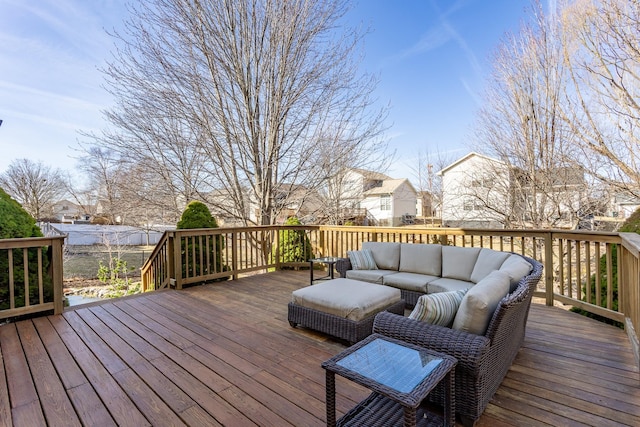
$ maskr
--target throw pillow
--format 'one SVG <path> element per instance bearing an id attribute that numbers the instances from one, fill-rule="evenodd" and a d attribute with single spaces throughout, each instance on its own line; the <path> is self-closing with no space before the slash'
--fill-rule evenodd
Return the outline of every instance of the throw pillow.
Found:
<path id="1" fill-rule="evenodd" d="M 377 266 L 375 261 L 371 250 L 366 249 L 359 251 L 348 251 L 347 254 L 350 260 L 353 270 L 376 270 Z"/>
<path id="2" fill-rule="evenodd" d="M 465 331 L 477 335 L 484 335 L 495 310 L 503 297 L 508 293 L 510 284 L 510 279 L 508 274 L 504 272 L 495 270 L 468 290 L 463 299 L 453 322 L 452 328 Z"/>
<path id="3" fill-rule="evenodd" d="M 436 325 L 445 326 L 450 326 L 454 319 L 465 294 L 467 290 L 460 290 L 456 291 L 441 292 L 423 295 L 419 297 L 415 307 L 408 318 L 414 319 Z"/>

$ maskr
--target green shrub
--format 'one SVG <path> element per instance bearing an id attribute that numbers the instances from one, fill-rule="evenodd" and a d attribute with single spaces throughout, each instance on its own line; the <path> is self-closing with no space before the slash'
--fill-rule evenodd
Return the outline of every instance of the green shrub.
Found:
<path id="1" fill-rule="evenodd" d="M 0 239 L 42 237 L 42 234 L 35 221 L 22 207 L 5 192 L 0 188 Z M 27 250 L 27 263 L 29 286 L 29 304 L 39 304 L 38 251 L 36 248 L 12 250 L 13 261 L 12 265 L 15 307 L 25 307 L 25 290 L 24 251 Z M 0 250 L 0 310 L 10 309 L 9 271 L 9 250 Z M 49 261 L 47 254 L 47 247 L 42 247 L 42 271 L 44 302 L 53 302 L 53 293 L 51 277 L 48 273 Z"/>
<path id="2" fill-rule="evenodd" d="M 224 237 L 220 235 L 214 237 L 214 244 L 207 244 L 206 239 L 194 239 L 188 238 L 186 242 L 182 241 L 183 277 L 212 274 L 230 270 L 229 267 L 223 263 Z M 197 201 L 192 201 L 186 207 L 177 225 L 177 229 L 219 228 L 217 222 L 211 214 L 209 209 L 204 203 Z M 192 258 L 195 250 L 196 258 L 202 249 L 204 255 L 204 266 Z M 211 263 L 207 265 L 206 258 L 206 254 L 207 250 L 210 255 Z M 227 280 L 226 276 L 215 280 Z"/>
<path id="3" fill-rule="evenodd" d="M 312 248 L 310 241 L 304 230 L 279 230 L 279 247 L 274 247 L 272 252 L 274 259 L 277 259 L 278 253 L 277 251 L 279 248 L 280 262 L 284 263 L 293 262 L 307 262 L 313 257 Z M 289 217 L 283 225 L 302 225 L 297 217 Z"/>

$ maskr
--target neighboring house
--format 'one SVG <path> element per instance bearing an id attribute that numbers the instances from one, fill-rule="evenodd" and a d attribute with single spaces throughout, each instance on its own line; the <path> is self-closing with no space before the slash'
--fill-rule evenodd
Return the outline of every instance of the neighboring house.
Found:
<path id="1" fill-rule="evenodd" d="M 340 203 L 343 208 L 358 208 L 365 192 L 373 188 L 382 186 L 385 180 L 391 180 L 392 178 L 384 174 L 372 171 L 368 171 L 363 169 L 350 168 L 341 176 L 341 182 L 338 186 Z"/>
<path id="2" fill-rule="evenodd" d="M 640 198 L 629 194 L 617 193 L 613 198 L 610 216 L 618 219 L 623 220 L 631 216 L 636 210 L 640 208 Z"/>
<path id="3" fill-rule="evenodd" d="M 86 222 L 90 219 L 90 215 L 87 213 L 87 209 L 84 207 L 68 200 L 61 200 L 61 201 L 54 203 L 52 207 L 52 215 L 54 220 L 61 223 L 65 223 Z"/>
<path id="4" fill-rule="evenodd" d="M 505 194 L 508 194 L 509 180 L 508 166 L 502 161 L 476 153 L 472 152 L 454 162 L 437 173 L 442 179 L 442 225 L 449 227 L 488 228 L 502 228 L 503 223 L 500 212 L 507 209 L 509 201 Z M 482 201 L 492 201 L 488 203 Z"/>
<path id="5" fill-rule="evenodd" d="M 376 225 L 383 226 L 396 226 L 412 224 L 416 214 L 417 192 L 411 183 L 406 179 L 386 179 L 380 180 L 379 184 L 368 189 L 362 193 L 362 199 L 359 206 L 368 210 L 369 216 L 373 217 L 376 221 Z"/>
<path id="6" fill-rule="evenodd" d="M 277 211 L 276 224 L 283 224 L 289 217 L 296 217 L 303 223 L 309 224 L 316 223 L 324 204 L 322 199 L 316 190 L 300 185 L 291 185 L 287 184 L 281 186 L 281 188 L 274 197 Z"/>
<path id="7" fill-rule="evenodd" d="M 438 175 L 442 177 L 443 200 L 442 207 L 442 221 L 444 226 L 468 228 L 501 228 L 512 225 L 534 227 L 574 228 L 579 219 L 577 214 L 586 200 L 586 185 L 583 172 L 578 169 L 567 167 L 559 167 L 534 173 L 510 166 L 503 161 L 472 152 L 441 170 Z"/>

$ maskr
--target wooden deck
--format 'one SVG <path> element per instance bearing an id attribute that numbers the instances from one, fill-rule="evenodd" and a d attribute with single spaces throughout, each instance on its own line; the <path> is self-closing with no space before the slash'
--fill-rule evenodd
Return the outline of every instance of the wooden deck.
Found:
<path id="1" fill-rule="evenodd" d="M 325 420 L 324 373 L 319 363 L 346 347 L 341 343 L 308 330 L 291 328 L 286 321 L 286 305 L 292 290 L 308 283 L 308 272 L 288 272 L 267 274 L 179 291 L 163 291 L 66 311 L 63 315 L 44 317 L 0 326 L 0 426 L 106 426 L 111 425 L 134 426 L 152 425 L 235 426 L 322 426 Z M 593 425 L 640 425 L 640 377 L 625 332 L 560 309 L 534 304 L 530 314 L 525 345 L 493 400 L 480 420 L 478 426 Z M 338 377 L 338 410 L 344 412 L 369 392 Z"/>

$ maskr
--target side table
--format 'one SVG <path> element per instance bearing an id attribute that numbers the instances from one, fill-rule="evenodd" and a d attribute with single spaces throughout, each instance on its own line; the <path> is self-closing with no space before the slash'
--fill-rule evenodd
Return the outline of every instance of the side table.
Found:
<path id="1" fill-rule="evenodd" d="M 310 266 L 310 284 L 313 285 L 314 280 L 329 280 L 334 279 L 334 267 L 337 261 L 341 258 L 337 257 L 322 257 L 309 260 Z M 328 265 L 328 274 L 322 277 L 314 279 L 314 263 L 320 263 Z"/>
<path id="2" fill-rule="evenodd" d="M 458 361 L 453 357 L 381 335 L 373 334 L 321 364 L 326 371 L 326 398 L 327 426 L 418 426 L 442 425 L 447 426 L 455 426 L 455 367 Z M 372 390 L 372 394 L 336 421 L 335 408 L 335 373 Z M 426 412 L 419 405 L 440 382 L 444 382 L 445 404 L 443 418 Z"/>

